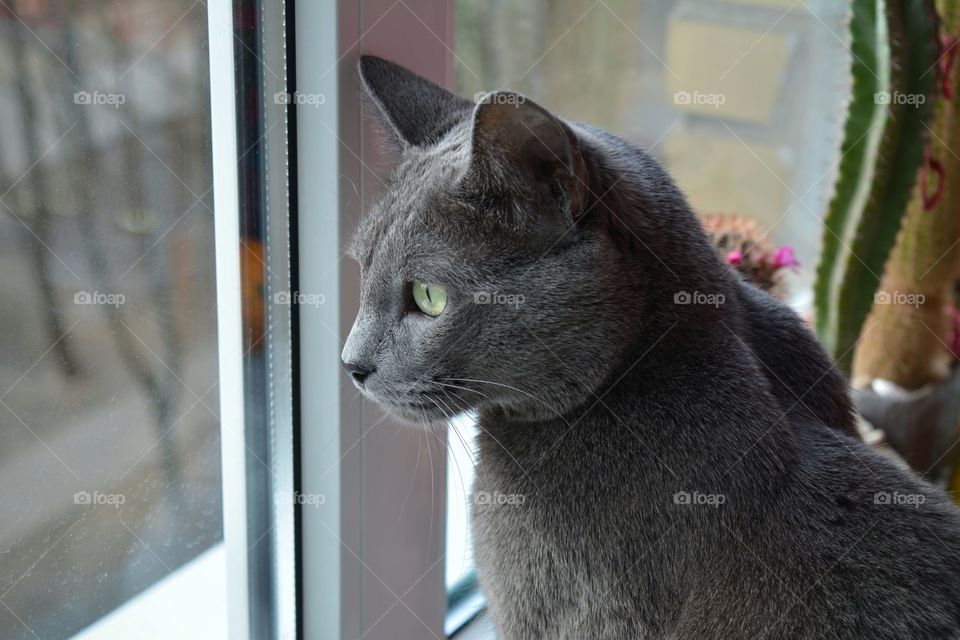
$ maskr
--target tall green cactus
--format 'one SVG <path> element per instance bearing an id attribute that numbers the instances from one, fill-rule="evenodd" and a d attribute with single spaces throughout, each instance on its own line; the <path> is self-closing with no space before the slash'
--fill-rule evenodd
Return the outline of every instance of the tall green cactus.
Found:
<path id="1" fill-rule="evenodd" d="M 929 71 L 937 61 L 936 16 L 932 0 L 854 0 L 850 26 L 852 89 L 835 191 L 824 220 L 823 246 L 814 288 L 817 332 L 830 353 L 845 371 L 849 371 L 855 346 L 870 308 L 885 264 L 894 242 L 922 158 L 926 127 L 937 76 Z"/>
<path id="2" fill-rule="evenodd" d="M 952 321 L 944 309 L 952 302 L 954 284 L 960 272 L 960 159 L 956 155 L 960 147 L 960 61 L 957 56 L 960 45 L 960 2 L 956 0 L 938 0 L 937 7 L 941 16 L 941 54 L 938 58 L 940 90 L 930 127 L 931 135 L 919 177 L 881 283 L 882 291 L 906 296 L 913 304 L 876 304 L 871 312 L 863 338 L 856 351 L 853 382 L 861 387 L 876 377 L 891 380 L 906 388 L 914 389 L 945 378 L 953 358 L 945 344 Z"/>

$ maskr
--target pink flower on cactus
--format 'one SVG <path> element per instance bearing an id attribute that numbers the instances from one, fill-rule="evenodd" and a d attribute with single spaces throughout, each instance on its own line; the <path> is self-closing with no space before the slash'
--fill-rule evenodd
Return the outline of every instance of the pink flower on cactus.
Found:
<path id="1" fill-rule="evenodd" d="M 741 263 L 744 257 L 743 253 L 740 251 L 730 251 L 726 256 L 726 262 L 731 265 L 737 265 Z"/>
<path id="2" fill-rule="evenodd" d="M 770 262 L 776 269 L 800 267 L 800 262 L 796 259 L 793 247 L 787 244 L 776 249 L 771 256 Z"/>

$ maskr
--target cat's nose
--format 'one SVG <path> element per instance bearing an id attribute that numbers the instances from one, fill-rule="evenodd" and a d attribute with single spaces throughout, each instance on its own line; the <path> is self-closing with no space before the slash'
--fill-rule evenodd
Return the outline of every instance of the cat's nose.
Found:
<path id="1" fill-rule="evenodd" d="M 367 369 L 362 366 L 352 362 L 344 362 L 343 365 L 345 369 L 358 384 L 363 384 L 364 380 L 372 373 L 373 369 Z"/>

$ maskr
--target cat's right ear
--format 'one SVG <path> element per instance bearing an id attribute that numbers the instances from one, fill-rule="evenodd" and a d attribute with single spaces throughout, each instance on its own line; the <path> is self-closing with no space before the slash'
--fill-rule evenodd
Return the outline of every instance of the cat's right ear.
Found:
<path id="1" fill-rule="evenodd" d="M 493 194 L 523 201 L 522 209 L 561 214 L 563 225 L 575 225 L 582 212 L 587 190 L 585 164 L 576 135 L 566 124 L 526 97 L 509 91 L 497 91 L 484 96 L 474 111 L 472 129 L 471 166 L 464 181 L 466 190 L 486 195 Z M 505 210 L 516 211 L 516 206 L 506 205 Z"/>
<path id="2" fill-rule="evenodd" d="M 391 134 L 392 140 L 401 152 L 410 146 L 423 147 L 436 143 L 455 125 L 471 115 L 474 106 L 471 101 L 455 95 L 430 81 L 400 66 L 375 56 L 362 55 L 358 65 L 359 73 L 365 92 L 377 107 Z"/>

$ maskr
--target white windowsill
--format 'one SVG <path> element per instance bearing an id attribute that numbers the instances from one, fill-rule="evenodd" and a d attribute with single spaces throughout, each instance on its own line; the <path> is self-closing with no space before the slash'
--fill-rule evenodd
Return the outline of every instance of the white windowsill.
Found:
<path id="1" fill-rule="evenodd" d="M 495 635 L 493 627 L 485 612 L 479 615 L 456 634 L 452 640 L 495 640 Z"/>
<path id="2" fill-rule="evenodd" d="M 203 638 L 207 640 L 227 640 L 226 559 L 224 546 L 220 542 L 75 636 L 72 640 L 168 640 L 172 638 Z"/>

